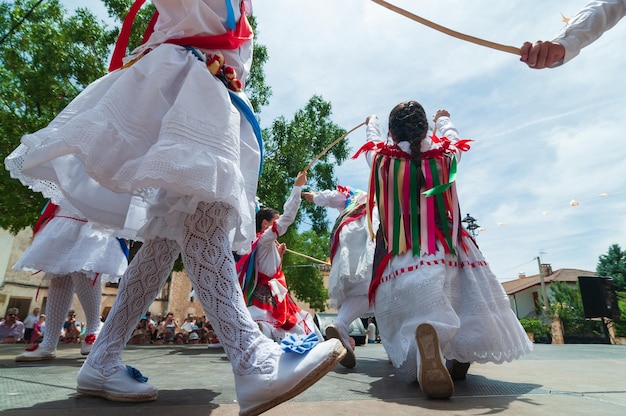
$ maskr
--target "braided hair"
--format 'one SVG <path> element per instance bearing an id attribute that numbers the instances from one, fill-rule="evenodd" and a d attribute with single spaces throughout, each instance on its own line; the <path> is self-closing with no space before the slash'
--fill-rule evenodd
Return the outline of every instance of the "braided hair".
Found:
<path id="1" fill-rule="evenodd" d="M 428 129 L 428 120 L 424 109 L 421 104 L 416 101 L 408 101 L 397 104 L 391 111 L 389 117 L 389 134 L 395 143 L 406 141 L 410 143 L 410 151 L 412 160 L 416 162 L 418 166 L 421 166 L 421 146 L 422 140 L 426 137 Z M 424 183 L 421 169 L 419 169 L 420 183 Z"/>

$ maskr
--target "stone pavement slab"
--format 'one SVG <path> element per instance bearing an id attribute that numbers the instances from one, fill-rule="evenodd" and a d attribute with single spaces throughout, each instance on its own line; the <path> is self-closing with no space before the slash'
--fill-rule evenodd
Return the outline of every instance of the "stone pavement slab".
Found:
<path id="1" fill-rule="evenodd" d="M 310 389 L 288 402 L 266 412 L 266 416 L 310 416 L 367 414 L 382 415 L 474 415 L 495 414 L 518 415 L 626 415 L 626 345 L 550 345 L 536 344 L 533 352 L 520 360 L 500 365 L 489 364 L 471 365 L 467 380 L 456 383 L 454 396 L 449 400 L 429 400 L 420 391 L 417 383 L 406 384 L 396 377 L 382 345 L 372 344 L 356 347 L 357 368 L 348 369 L 338 366 Z M 24 345 L 0 345 L 0 415 L 93 416 L 117 415 L 186 416 L 204 415 L 219 416 L 233 416 L 238 414 L 232 370 L 223 350 L 211 350 L 203 346 L 129 346 L 124 352 L 124 362 L 141 370 L 159 390 L 159 400 L 147 403 L 118 403 L 81 395 L 75 392 L 75 375 L 84 361 L 77 346 L 60 345 L 57 360 L 16 364 L 14 357 L 24 349 Z"/>

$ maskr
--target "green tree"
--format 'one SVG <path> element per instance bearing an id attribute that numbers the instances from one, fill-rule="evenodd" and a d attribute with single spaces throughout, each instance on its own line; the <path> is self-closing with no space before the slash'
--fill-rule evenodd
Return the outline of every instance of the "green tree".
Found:
<path id="1" fill-rule="evenodd" d="M 17 147 L 23 134 L 36 131 L 44 127 L 79 93 L 89 84 L 107 72 L 108 58 L 119 33 L 119 26 L 109 27 L 89 12 L 87 8 L 78 8 L 72 16 L 57 0 L 49 0 L 38 5 L 30 16 L 0 46 L 0 106 L 0 157 L 4 158 Z M 265 166 L 259 189 L 259 197 L 269 205 L 281 209 L 298 171 L 345 131 L 331 122 L 331 105 L 315 95 L 290 121 L 280 116 L 265 132 Z M 0 226 L 14 233 L 35 223 L 45 202 L 41 194 L 25 187 L 2 169 L 0 175 Z M 303 208 L 294 226 L 283 239 L 288 245 L 309 254 L 322 246 L 326 253 L 318 253 L 322 259 L 328 256 L 328 228 L 325 209 L 304 203 Z M 246 91 L 257 113 L 270 101 L 271 89 L 265 82 L 264 65 L 269 57 L 266 47 L 258 42 L 260 32 L 256 31 L 253 64 L 246 85 Z M 327 297 L 317 268 L 308 267 L 309 271 L 296 278 L 296 272 L 288 272 L 287 276 L 297 297 L 321 309 Z M 335 187 L 334 166 L 347 158 L 348 149 L 345 143 L 339 143 L 309 171 L 309 181 L 317 190 Z M 37 0 L 16 0 L 12 3 L 4 2 L 0 4 L 0 33 L 5 34 L 19 21 Z M 150 4 L 145 5 L 135 19 L 127 53 L 139 44 L 155 8 Z M 119 24 L 126 16 L 129 6 L 128 0 L 102 0 L 111 18 Z M 299 237 L 297 231 L 303 215 L 307 216 L 319 241 L 310 236 Z M 292 255 L 287 257 L 287 266 L 296 261 Z M 251 23 L 256 30 L 256 20 L 251 16 Z"/>
<path id="2" fill-rule="evenodd" d="M 618 244 L 614 244 L 609 247 L 607 254 L 600 255 L 596 269 L 597 276 L 604 276 L 613 278 L 616 290 L 618 291 L 622 291 L 626 290 L 626 252 L 621 250 L 620 246 Z"/>
<path id="3" fill-rule="evenodd" d="M 35 8 L 30 16 L 10 34 L 0 46 L 0 156 L 2 160 L 17 147 L 23 134 L 43 128 L 84 88 L 91 82 L 106 73 L 105 59 L 108 55 L 112 37 L 101 22 L 86 9 L 80 8 L 70 17 L 58 0 L 51 0 L 42 3 Z M 46 202 L 41 195 L 23 186 L 19 181 L 10 178 L 8 171 L 0 169 L 0 226 L 14 233 L 34 223 Z M 35 0 L 17 0 L 0 4 L 0 33 L 7 34 L 26 14 L 36 2 Z"/>
<path id="4" fill-rule="evenodd" d="M 318 96 L 313 96 L 303 109 L 298 110 L 290 122 L 283 117 L 277 118 L 269 129 L 264 129 L 264 139 L 265 155 L 263 172 L 259 182 L 258 195 L 263 205 L 276 209 L 280 212 L 290 192 L 297 173 L 302 170 L 331 143 L 344 134 L 345 130 L 331 122 L 332 108 L 330 104 Z M 322 260 L 327 259 L 329 254 L 328 225 L 325 208 L 303 202 L 294 224 L 281 239 L 291 249 Z M 294 255 L 285 255 L 283 264 L 285 273 L 290 289 L 298 299 L 308 302 L 315 308 L 322 310 L 328 294 L 322 285 L 322 277 L 317 267 L 300 267 L 305 263 L 311 266 L 311 262 Z M 326 189 L 333 188 L 337 181 L 334 175 L 334 167 L 344 161 L 348 156 L 348 147 L 345 141 L 331 148 L 309 171 L 307 185 L 313 189 Z M 298 236 L 297 230 L 306 217 L 311 232 Z"/>
<path id="5" fill-rule="evenodd" d="M 328 298 L 328 293 L 323 281 L 320 271 L 320 263 L 311 260 L 307 258 L 288 251 L 284 254 L 283 259 L 284 263 L 283 270 L 286 276 L 289 280 L 289 288 L 296 296 L 300 300 L 308 303 L 313 309 L 324 311 L 326 307 L 326 301 Z M 309 230 L 299 234 L 295 233 L 290 234 L 291 242 L 287 244 L 289 249 L 297 253 L 303 253 L 312 258 L 325 261 L 328 256 L 329 237 L 328 232 L 321 234 Z"/>
<path id="6" fill-rule="evenodd" d="M 90 83 L 107 73 L 108 58 L 119 33 L 119 27 L 109 27 L 85 8 L 78 8 L 72 16 L 58 0 L 49 0 L 36 6 L 31 15 L 10 34 L 0 46 L 0 156 L 2 160 L 18 146 L 22 135 L 42 129 L 77 95 Z M 20 181 L 11 178 L 7 170 L 0 169 L 0 227 L 15 233 L 35 223 L 46 201 L 39 192 L 35 192 L 22 185 Z M 258 109 L 267 104 L 271 93 L 271 88 L 265 84 L 263 66 L 268 58 L 266 47 L 256 42 L 253 65 L 246 88 L 254 107 Z M 0 3 L 0 34 L 5 35 L 18 23 L 35 4 L 37 0 L 18 0 Z M 133 26 L 129 49 L 139 45 L 155 8 L 149 2 L 140 11 Z M 112 18 L 120 23 L 126 15 L 129 7 L 129 0 L 102 0 Z M 251 22 L 255 27 L 256 21 L 251 17 Z"/>
<path id="7" fill-rule="evenodd" d="M 602 336 L 602 331 L 601 322 L 586 319 L 585 316 L 580 289 L 578 285 L 573 287 L 564 282 L 555 281 L 550 284 L 550 311 L 558 314 L 563 323 L 565 335 L 572 336 L 597 337 Z"/>

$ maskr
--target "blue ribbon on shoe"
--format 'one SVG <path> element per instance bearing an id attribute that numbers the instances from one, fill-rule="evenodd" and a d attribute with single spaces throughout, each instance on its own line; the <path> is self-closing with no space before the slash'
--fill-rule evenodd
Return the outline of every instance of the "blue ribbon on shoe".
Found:
<path id="1" fill-rule="evenodd" d="M 126 365 L 127 373 L 128 371 L 129 376 L 140 382 L 144 383 L 148 381 L 148 378 L 142 375 L 140 371 L 137 369 L 128 365 Z"/>
<path id="2" fill-rule="evenodd" d="M 303 354 L 307 352 L 312 349 L 319 342 L 319 338 L 314 332 L 305 337 L 301 336 L 290 335 L 285 338 L 281 341 L 281 347 L 283 351 L 288 352 L 294 352 L 299 354 Z"/>

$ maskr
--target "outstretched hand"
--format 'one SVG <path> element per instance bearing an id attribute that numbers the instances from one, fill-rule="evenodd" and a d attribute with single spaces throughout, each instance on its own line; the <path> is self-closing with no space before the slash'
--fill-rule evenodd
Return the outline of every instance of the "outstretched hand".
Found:
<path id="1" fill-rule="evenodd" d="M 526 63 L 530 68 L 537 69 L 542 69 L 552 67 L 554 64 L 563 60 L 565 56 L 565 48 L 559 43 L 548 41 L 538 41 L 534 43 L 525 42 L 520 49 L 521 55 L 520 61 Z"/>
<path id="2" fill-rule="evenodd" d="M 315 193 L 311 192 L 302 192 L 302 197 L 303 197 L 309 202 L 313 203 L 313 199 L 315 195 Z"/>
<path id="3" fill-rule="evenodd" d="M 294 186 L 302 186 L 306 184 L 307 180 L 307 172 L 305 171 L 303 172 L 299 172 L 295 180 Z"/>
<path id="4" fill-rule="evenodd" d="M 438 109 L 433 119 L 434 122 L 438 122 L 436 121 L 441 117 L 450 117 L 450 113 L 447 110 L 443 109 Z"/>
<path id="5" fill-rule="evenodd" d="M 365 124 L 368 125 L 371 119 L 377 116 L 375 115 L 371 115 L 367 116 L 367 117 L 365 121 Z"/>

